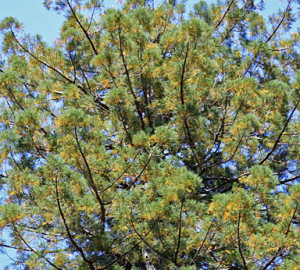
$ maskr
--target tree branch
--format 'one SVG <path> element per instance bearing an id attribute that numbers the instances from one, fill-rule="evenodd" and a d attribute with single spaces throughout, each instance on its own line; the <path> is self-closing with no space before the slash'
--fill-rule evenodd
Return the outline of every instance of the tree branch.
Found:
<path id="1" fill-rule="evenodd" d="M 262 165 L 273 153 L 275 151 L 278 144 L 279 143 L 282 136 L 290 121 L 293 115 L 296 110 L 298 105 L 299 105 L 300 99 L 299 99 L 293 109 L 284 126 L 275 142 L 272 149 L 271 150 L 259 163 L 259 165 Z"/>
<path id="2" fill-rule="evenodd" d="M 218 28 L 225 18 L 230 9 L 233 4 L 235 0 L 232 0 L 228 6 L 224 14 L 221 19 L 217 24 L 215 27 L 216 28 Z"/>
<path id="3" fill-rule="evenodd" d="M 90 269 L 92 270 L 96 270 L 96 269 L 91 261 L 87 259 L 87 258 L 84 253 L 83 249 L 79 246 L 78 246 L 71 233 L 68 225 L 65 218 L 64 214 L 62 210 L 60 201 L 59 197 L 58 188 L 58 183 L 57 178 L 56 176 L 55 183 L 56 199 L 60 215 L 63 221 L 64 226 L 67 232 L 67 234 L 72 244 L 75 248 L 80 254 L 84 261 L 88 264 Z"/>
<path id="4" fill-rule="evenodd" d="M 283 250 L 283 247 L 280 247 L 275 254 L 266 264 L 262 269 L 263 270 L 267 270 L 269 266 L 273 263 L 278 256 Z M 292 216 L 287 228 L 287 230 L 285 234 L 286 238 L 287 237 L 289 232 L 290 232 L 290 228 L 292 223 L 292 221 L 296 213 L 298 208 L 299 202 L 297 202 Z"/>
<path id="5" fill-rule="evenodd" d="M 140 241 L 127 251 L 121 255 L 116 259 L 114 260 L 110 263 L 103 267 L 97 269 L 99 270 L 110 269 L 112 268 L 108 268 L 117 262 L 121 259 L 128 254 L 137 247 L 139 246 L 142 241 L 141 239 Z M 146 233 L 145 238 L 150 232 L 150 231 Z"/>
<path id="6" fill-rule="evenodd" d="M 240 226 L 241 214 L 239 211 L 238 224 L 237 229 L 238 243 L 238 247 L 240 255 L 242 259 L 245 270 L 249 270 L 248 269 L 245 258 L 243 254 L 241 246 L 240 231 Z"/>
<path id="7" fill-rule="evenodd" d="M 195 263 L 200 252 L 203 247 L 206 240 L 213 224 L 213 223 L 212 221 L 208 229 L 202 242 L 196 253 L 194 257 L 190 263 L 190 265 L 194 264 Z"/>
<path id="8" fill-rule="evenodd" d="M 138 174 L 130 185 L 129 188 L 133 186 L 139 179 L 142 175 L 144 171 L 145 171 L 149 164 L 158 146 L 156 145 L 153 150 L 149 156 L 149 157 L 142 169 L 139 174 Z"/>
<path id="9" fill-rule="evenodd" d="M 184 199 L 181 201 L 180 212 L 178 224 L 178 236 L 177 247 L 175 253 L 175 258 L 174 258 L 176 266 L 178 266 L 178 262 L 177 262 L 180 249 L 181 242 L 182 228 L 182 212 L 184 203 Z"/>
<path id="10" fill-rule="evenodd" d="M 134 231 L 143 242 L 153 251 L 159 255 L 163 258 L 164 258 L 174 263 L 176 262 L 171 258 L 170 258 L 159 251 L 153 247 L 147 242 L 145 238 L 146 236 L 144 237 L 137 231 L 134 225 L 132 215 L 133 217 L 132 209 L 131 207 L 131 213 L 130 218 L 131 216 L 130 220 L 132 227 Z"/>
<path id="11" fill-rule="evenodd" d="M 44 256 L 40 254 L 31 247 L 23 237 L 16 227 L 14 223 L 12 223 L 12 225 L 14 229 L 18 236 L 21 240 L 28 248 L 30 251 L 37 255 L 39 256 L 37 257 L 42 257 L 44 259 L 52 266 L 56 269 L 58 270 L 62 270 L 62 268 L 60 268 L 57 266 Z"/>
<path id="12" fill-rule="evenodd" d="M 290 6 L 293 1 L 294 0 L 289 0 L 287 7 L 283 15 L 283 16 L 280 21 L 274 29 L 273 31 L 266 41 L 267 42 L 269 42 L 278 30 L 279 28 L 282 24 L 287 14 L 289 9 L 290 9 Z"/>
<path id="13" fill-rule="evenodd" d="M 184 115 L 183 118 L 183 122 L 184 126 L 185 134 L 188 140 L 188 143 L 195 159 L 197 163 L 197 166 L 201 167 L 200 166 L 200 161 L 197 156 L 194 150 L 194 142 L 191 135 L 186 115 Z M 187 46 L 185 56 L 182 68 L 180 83 L 180 97 L 181 105 L 183 106 L 185 105 L 184 96 L 184 79 L 186 68 L 187 61 L 189 50 L 189 43 L 188 41 Z"/>
<path id="14" fill-rule="evenodd" d="M 98 55 L 98 52 L 87 31 L 83 26 L 79 19 L 78 18 L 72 6 L 69 1 L 70 0 L 66 0 L 67 3 L 76 21 L 82 30 L 91 46 L 95 54 Z"/>
<path id="15" fill-rule="evenodd" d="M 118 31 L 119 41 L 119 48 L 122 61 L 125 71 L 128 83 L 129 88 L 132 96 L 133 96 L 134 101 L 137 111 L 141 125 L 142 130 L 145 130 L 145 125 L 141 110 L 139 104 L 137 100 L 136 94 L 134 92 L 130 78 L 129 72 L 125 59 L 123 49 L 121 34 L 121 29 L 120 27 Z"/>
<path id="16" fill-rule="evenodd" d="M 31 56 L 33 58 L 40 63 L 56 73 L 69 83 L 75 85 L 84 93 L 88 95 L 90 95 L 84 87 L 76 83 L 65 75 L 59 70 L 45 62 L 32 53 L 24 47 L 16 37 L 13 32 L 12 30 L 11 33 L 14 39 L 24 52 Z M 97 99 L 94 97 L 95 102 L 97 102 L 101 108 L 109 112 L 109 107 L 105 104 L 101 102 Z"/>
<path id="17" fill-rule="evenodd" d="M 101 193 L 111 188 L 115 183 L 121 179 L 124 174 L 128 171 L 133 164 L 133 163 L 135 160 L 138 154 L 137 152 L 133 159 L 132 163 L 129 164 L 125 170 L 121 173 L 119 177 L 114 180 L 109 186 L 105 188 L 98 192 Z"/>
<path id="18" fill-rule="evenodd" d="M 75 124 L 74 130 L 76 143 L 77 143 L 78 148 L 83 160 L 88 172 L 89 179 L 90 181 L 91 187 L 93 190 L 98 202 L 99 202 L 101 214 L 101 221 L 104 229 L 104 225 L 106 217 L 104 216 L 106 215 L 105 212 L 106 212 L 104 204 L 99 194 L 93 178 L 92 173 L 92 172 L 85 156 L 80 145 L 77 132 L 77 128 Z"/>
<path id="19" fill-rule="evenodd" d="M 287 184 L 285 183 L 291 182 L 295 180 L 300 179 L 300 175 L 297 175 L 297 176 L 287 179 L 280 181 L 280 184 Z"/>

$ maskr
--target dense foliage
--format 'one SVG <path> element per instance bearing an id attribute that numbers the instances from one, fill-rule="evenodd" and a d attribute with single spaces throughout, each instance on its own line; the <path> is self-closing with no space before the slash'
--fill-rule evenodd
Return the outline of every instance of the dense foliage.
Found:
<path id="1" fill-rule="evenodd" d="M 244 0 L 222 0 L 210 5 L 202 1 L 194 5 L 173 1 L 159 3 L 153 0 L 127 0 L 121 10 L 104 8 L 98 0 L 47 0 L 44 5 L 66 16 L 59 39 L 51 46 L 45 43 L 40 36 L 25 35 L 19 22 L 12 18 L 6 18 L 1 25 L 3 41 L 0 80 L 0 151 L 2 195 L 0 209 L 1 249 L 14 249 L 18 252 L 12 269 L 259 269 L 297 269 L 300 263 L 299 218 L 300 187 L 297 183 L 300 175 L 300 150 L 299 91 L 300 87 L 299 34 L 293 25 L 297 20 L 298 0 L 283 1 L 281 9 L 266 21 L 262 14 L 264 1 Z"/>

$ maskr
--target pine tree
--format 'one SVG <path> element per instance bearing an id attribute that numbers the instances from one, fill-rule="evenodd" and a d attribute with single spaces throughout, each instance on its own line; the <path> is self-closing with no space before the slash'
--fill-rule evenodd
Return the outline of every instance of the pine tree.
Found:
<path id="1" fill-rule="evenodd" d="M 11 269 L 244 269 L 299 269 L 299 238 L 300 162 L 300 129 L 299 112 L 300 90 L 299 32 L 295 31 L 299 1 L 287 0 L 279 11 L 266 21 L 262 13 L 264 6 L 263 1 L 245 0 L 222 0 L 210 5 L 201 0 L 189 11 L 185 1 L 126 0 L 121 9 L 104 8 L 99 0 L 47 0 L 44 5 L 66 16 L 59 38 L 53 45 L 46 44 L 40 36 L 25 35 L 22 30 L 22 24 L 10 17 L 1 22 L 3 41 L 0 71 L 0 151 L 2 196 L 0 206 L 1 249 L 10 248 L 17 250 L 17 259 Z"/>

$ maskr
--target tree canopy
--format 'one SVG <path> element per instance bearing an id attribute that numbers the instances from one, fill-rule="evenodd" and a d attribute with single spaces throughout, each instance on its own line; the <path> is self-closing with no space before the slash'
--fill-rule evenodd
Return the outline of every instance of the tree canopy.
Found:
<path id="1" fill-rule="evenodd" d="M 126 0 L 121 9 L 105 8 L 100 0 L 49 0 L 44 2 L 46 8 L 55 10 L 65 17 L 60 36 L 52 45 L 46 44 L 40 36 L 30 36 L 23 32 L 21 23 L 10 17 L 2 21 L 0 28 L 3 37 L 0 68 L 0 163 L 2 196 L 0 206 L 0 249 L 13 249 L 17 251 L 13 269 L 239 269 L 298 269 L 300 262 L 299 220 L 300 178 L 300 123 L 299 119 L 300 83 L 299 30 L 295 30 L 300 0 L 283 0 L 281 9 L 267 19 L 262 14 L 264 1 L 246 0 L 220 0 L 211 5 L 201 0 L 191 9 L 182 1 Z"/>

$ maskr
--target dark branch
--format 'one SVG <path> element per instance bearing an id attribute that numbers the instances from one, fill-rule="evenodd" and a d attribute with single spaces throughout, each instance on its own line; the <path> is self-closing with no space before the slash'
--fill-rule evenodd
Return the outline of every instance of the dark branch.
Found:
<path id="1" fill-rule="evenodd" d="M 146 235 L 143 237 L 136 229 L 134 225 L 132 215 L 133 217 L 132 209 L 131 207 L 131 211 L 130 220 L 131 224 L 134 231 L 143 242 L 153 251 L 163 258 L 164 258 L 174 263 L 176 262 L 171 258 L 170 258 L 159 251 L 150 245 L 146 239 L 145 240 Z"/>
<path id="2" fill-rule="evenodd" d="M 280 247 L 275 254 L 269 261 L 262 269 L 263 270 L 267 270 L 269 266 L 273 263 L 283 250 L 283 247 Z M 287 230 L 285 234 L 286 238 L 287 237 L 290 231 L 291 223 L 292 225 L 292 220 L 293 220 L 298 208 L 299 202 L 297 202 L 292 216 L 288 225 Z"/>
<path id="3" fill-rule="evenodd" d="M 177 262 L 180 249 L 181 242 L 182 228 L 182 215 L 184 202 L 184 198 L 181 203 L 180 210 L 178 225 L 178 236 L 177 245 L 175 253 L 175 262 L 176 266 L 178 264 Z"/>
<path id="4" fill-rule="evenodd" d="M 88 260 L 84 253 L 83 249 L 79 246 L 78 245 L 74 239 L 71 233 L 68 225 L 65 218 L 64 214 L 62 210 L 60 201 L 59 196 L 58 189 L 57 176 L 55 180 L 55 185 L 56 199 L 60 215 L 63 221 L 64 226 L 67 232 L 67 234 L 71 242 L 74 247 L 80 254 L 84 261 L 88 264 L 90 269 L 92 270 L 96 270 L 93 264 L 90 260 Z"/>
<path id="5" fill-rule="evenodd" d="M 78 148 L 83 160 L 88 172 L 89 179 L 90 181 L 91 187 L 93 190 L 98 202 L 99 202 L 101 214 L 101 221 L 104 228 L 105 218 L 105 212 L 106 212 L 104 204 L 100 196 L 94 181 L 93 177 L 92 172 L 86 158 L 80 145 L 80 144 L 78 137 L 76 124 L 74 129 L 75 137 L 75 138 Z"/>
<path id="6" fill-rule="evenodd" d="M 142 130 L 145 130 L 145 125 L 141 110 L 135 93 L 134 92 L 131 81 L 129 72 L 124 55 L 123 51 L 123 47 L 121 35 L 121 29 L 120 27 L 118 31 L 119 41 L 119 48 L 122 61 L 125 71 L 128 83 L 129 88 L 135 104 L 139 118 L 141 125 Z"/>
<path id="7" fill-rule="evenodd" d="M 224 14 L 221 19 L 217 24 L 215 27 L 216 28 L 218 28 L 225 18 L 230 9 L 233 4 L 235 0 L 232 0 L 228 6 Z"/>
<path id="8" fill-rule="evenodd" d="M 242 259 L 245 270 L 249 270 L 248 269 L 245 258 L 242 251 L 241 245 L 240 230 L 240 228 L 241 214 L 239 211 L 238 224 L 237 229 L 238 243 L 238 247 L 240 255 Z"/>
<path id="9" fill-rule="evenodd" d="M 296 110 L 298 105 L 299 105 L 300 99 L 299 99 L 293 109 L 291 113 L 284 126 L 275 142 L 272 149 L 271 150 L 259 163 L 261 165 L 271 156 L 276 149 L 276 148 L 279 143 L 281 138 L 289 123 L 292 118 L 293 115 Z"/>
<path id="10" fill-rule="evenodd" d="M 27 247 L 29 250 L 40 257 L 40 256 L 45 259 L 48 263 L 56 269 L 58 270 L 62 270 L 62 268 L 60 268 L 53 263 L 47 258 L 44 256 L 43 256 L 32 248 L 23 237 L 16 227 L 14 223 L 12 223 L 12 225 L 14 229 L 18 236 L 21 240 Z"/>

